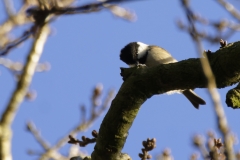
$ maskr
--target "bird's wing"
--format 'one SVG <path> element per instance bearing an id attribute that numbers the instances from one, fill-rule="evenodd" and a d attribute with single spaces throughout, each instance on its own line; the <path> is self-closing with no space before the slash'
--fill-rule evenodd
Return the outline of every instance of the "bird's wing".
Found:
<path id="1" fill-rule="evenodd" d="M 177 62 L 177 60 L 172 57 L 170 53 L 169 53 L 165 50 L 164 49 L 157 46 L 153 46 L 149 47 L 147 59 L 146 64 L 148 66 L 154 66 L 160 64 L 164 64 Z"/>

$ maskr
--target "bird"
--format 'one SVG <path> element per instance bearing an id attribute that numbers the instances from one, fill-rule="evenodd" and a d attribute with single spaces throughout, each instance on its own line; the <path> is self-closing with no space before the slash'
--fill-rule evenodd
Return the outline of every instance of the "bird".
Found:
<path id="1" fill-rule="evenodd" d="M 178 62 L 177 60 L 173 58 L 169 52 L 162 48 L 158 46 L 154 45 L 150 45 L 140 42 L 131 42 L 121 49 L 120 57 L 120 61 L 121 60 L 131 67 L 133 67 L 140 64 L 141 65 L 145 65 L 148 67 L 152 67 L 161 64 L 165 64 Z M 181 92 L 191 103 L 196 109 L 199 109 L 199 105 L 205 105 L 206 103 L 203 99 L 196 94 L 192 89 L 187 89 L 185 90 L 180 90 L 180 94 Z"/>

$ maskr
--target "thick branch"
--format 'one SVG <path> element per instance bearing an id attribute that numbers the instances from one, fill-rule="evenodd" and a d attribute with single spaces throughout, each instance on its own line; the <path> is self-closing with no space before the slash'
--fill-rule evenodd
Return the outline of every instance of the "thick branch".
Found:
<path id="1" fill-rule="evenodd" d="M 113 160 L 120 159 L 121 151 L 128 135 L 128 132 L 141 106 L 147 99 L 156 94 L 161 94 L 171 90 L 195 88 L 205 88 L 207 85 L 205 77 L 202 70 L 200 59 L 193 59 L 184 60 L 176 63 L 161 65 L 150 68 L 142 66 L 138 68 L 133 68 L 123 69 L 121 74 L 125 81 L 122 85 L 117 95 L 113 101 L 110 108 L 101 125 L 98 138 L 92 156 L 92 160 Z M 217 88 L 222 88 L 236 83 L 240 81 L 240 42 L 236 42 L 228 45 L 228 46 L 220 49 L 216 52 L 208 55 L 211 67 L 216 79 Z"/>

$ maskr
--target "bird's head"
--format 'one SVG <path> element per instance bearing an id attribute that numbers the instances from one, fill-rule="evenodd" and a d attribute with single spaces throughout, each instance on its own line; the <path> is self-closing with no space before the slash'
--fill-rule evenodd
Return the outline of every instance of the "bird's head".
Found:
<path id="1" fill-rule="evenodd" d="M 134 65 L 139 61 L 141 64 L 141 58 L 143 58 L 147 56 L 147 52 L 149 45 L 145 44 L 141 42 L 132 42 L 128 44 L 121 50 L 120 57 L 120 59 L 124 62 L 130 66 Z"/>

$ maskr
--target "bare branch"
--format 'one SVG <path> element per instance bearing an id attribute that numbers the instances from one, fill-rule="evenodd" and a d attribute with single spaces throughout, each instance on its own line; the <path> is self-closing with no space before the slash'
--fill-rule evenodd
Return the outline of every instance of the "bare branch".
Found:
<path id="1" fill-rule="evenodd" d="M 25 11 L 28 6 L 29 5 L 23 5 L 22 7 L 16 14 L 11 16 L 11 18 L 7 19 L 0 27 L 0 35 L 1 39 L 0 43 L 0 47 L 5 46 L 9 41 L 7 37 L 7 35 L 14 27 L 28 23 L 29 23 L 29 19 L 30 18 L 26 17 Z"/>
<path id="2" fill-rule="evenodd" d="M 49 32 L 48 26 L 49 25 L 45 24 L 43 26 L 39 27 L 36 37 L 31 49 L 25 66 L 21 77 L 12 96 L 9 101 L 8 105 L 3 114 L 0 121 L 0 159 L 5 160 L 10 160 L 12 159 L 11 154 L 11 137 L 12 133 L 11 129 L 11 125 L 13 121 L 17 111 L 26 94 L 29 85 L 35 72 L 36 67 L 41 56 L 44 45 L 45 42 Z"/>
<path id="3" fill-rule="evenodd" d="M 200 60 L 201 62 L 203 71 L 206 77 L 208 83 L 207 84 L 209 93 L 213 101 L 214 105 L 214 107 L 217 119 L 218 126 L 220 131 L 223 135 L 225 140 L 226 151 L 226 155 L 227 159 L 232 160 L 234 159 L 234 155 L 232 139 L 231 141 L 230 136 L 230 131 L 228 126 L 226 117 L 224 112 L 223 107 L 221 104 L 220 96 L 216 88 L 216 82 L 215 77 L 212 71 L 208 58 L 201 58 Z M 186 0 L 182 0 L 183 7 L 185 11 L 189 24 L 192 29 L 189 33 L 194 41 L 198 52 L 200 56 L 202 56 L 203 50 L 202 44 L 200 39 L 198 35 L 197 34 L 197 30 L 195 26 L 193 12 L 189 6 L 188 2 Z M 205 51 L 205 57 L 208 57 L 206 53 Z"/>
<path id="4" fill-rule="evenodd" d="M 44 150 L 48 150 L 50 148 L 50 144 L 49 146 L 48 142 L 45 141 L 41 136 L 39 132 L 36 128 L 34 124 L 32 123 L 34 122 L 28 122 L 27 125 L 27 130 L 31 132 L 35 138 L 44 149 Z"/>
<path id="5" fill-rule="evenodd" d="M 240 20 L 240 15 L 239 11 L 235 8 L 234 7 L 232 4 L 224 0 L 217 0 L 217 2 L 225 8 L 231 15 L 237 19 L 238 19 L 239 22 Z"/>
<path id="6" fill-rule="evenodd" d="M 79 146 L 84 147 L 91 143 L 95 143 L 97 138 L 98 134 L 96 130 L 93 130 L 92 132 L 92 136 L 95 138 L 90 138 L 83 136 L 82 135 L 82 140 L 75 139 L 73 136 L 69 135 L 69 139 L 68 143 L 73 144 L 79 144 Z"/>
<path id="7" fill-rule="evenodd" d="M 106 5 L 102 5 L 107 8 L 111 11 L 112 14 L 116 16 L 124 19 L 130 21 L 135 21 L 136 19 L 136 15 L 135 13 L 128 10 L 124 8 L 117 5 L 116 5 L 104 4 Z"/>
<path id="8" fill-rule="evenodd" d="M 0 58 L 0 65 L 1 65 L 14 72 L 20 72 L 22 71 L 24 67 L 23 63 L 19 62 L 14 62 L 10 59 L 4 58 Z M 48 62 L 43 62 L 45 63 L 39 63 L 37 64 L 35 72 L 42 72 L 50 70 L 51 66 Z"/>
<path id="9" fill-rule="evenodd" d="M 35 14 L 39 14 L 39 12 L 47 14 L 53 14 L 57 15 L 68 14 L 75 14 L 86 13 L 99 11 L 104 8 L 105 8 L 105 5 L 120 3 L 125 2 L 136 1 L 138 0 L 106 0 L 99 2 L 91 3 L 84 5 L 76 7 L 62 7 L 52 6 L 48 9 L 43 10 L 38 8 L 31 8 L 27 10 L 27 13 L 34 16 Z"/>
<path id="10" fill-rule="evenodd" d="M 208 156 L 208 152 L 206 148 L 204 143 L 205 143 L 202 135 L 195 135 L 193 138 L 193 142 L 194 146 L 196 146 L 200 151 L 202 156 L 205 158 Z"/>
<path id="11" fill-rule="evenodd" d="M 91 126 L 96 119 L 104 112 L 107 107 L 109 103 L 112 99 L 114 94 L 114 91 L 112 90 L 110 90 L 107 96 L 107 97 L 102 105 L 101 107 L 100 105 L 98 112 L 94 111 L 94 114 L 91 114 L 91 116 L 89 120 L 83 122 L 78 125 L 67 134 L 67 136 L 65 136 L 62 138 L 53 146 L 48 151 L 41 155 L 40 160 L 47 160 L 49 156 L 50 158 L 51 156 L 51 154 L 54 153 L 60 148 L 64 145 L 69 141 L 69 137 L 68 135 L 74 136 L 79 132 L 81 132 L 85 130 Z"/>

